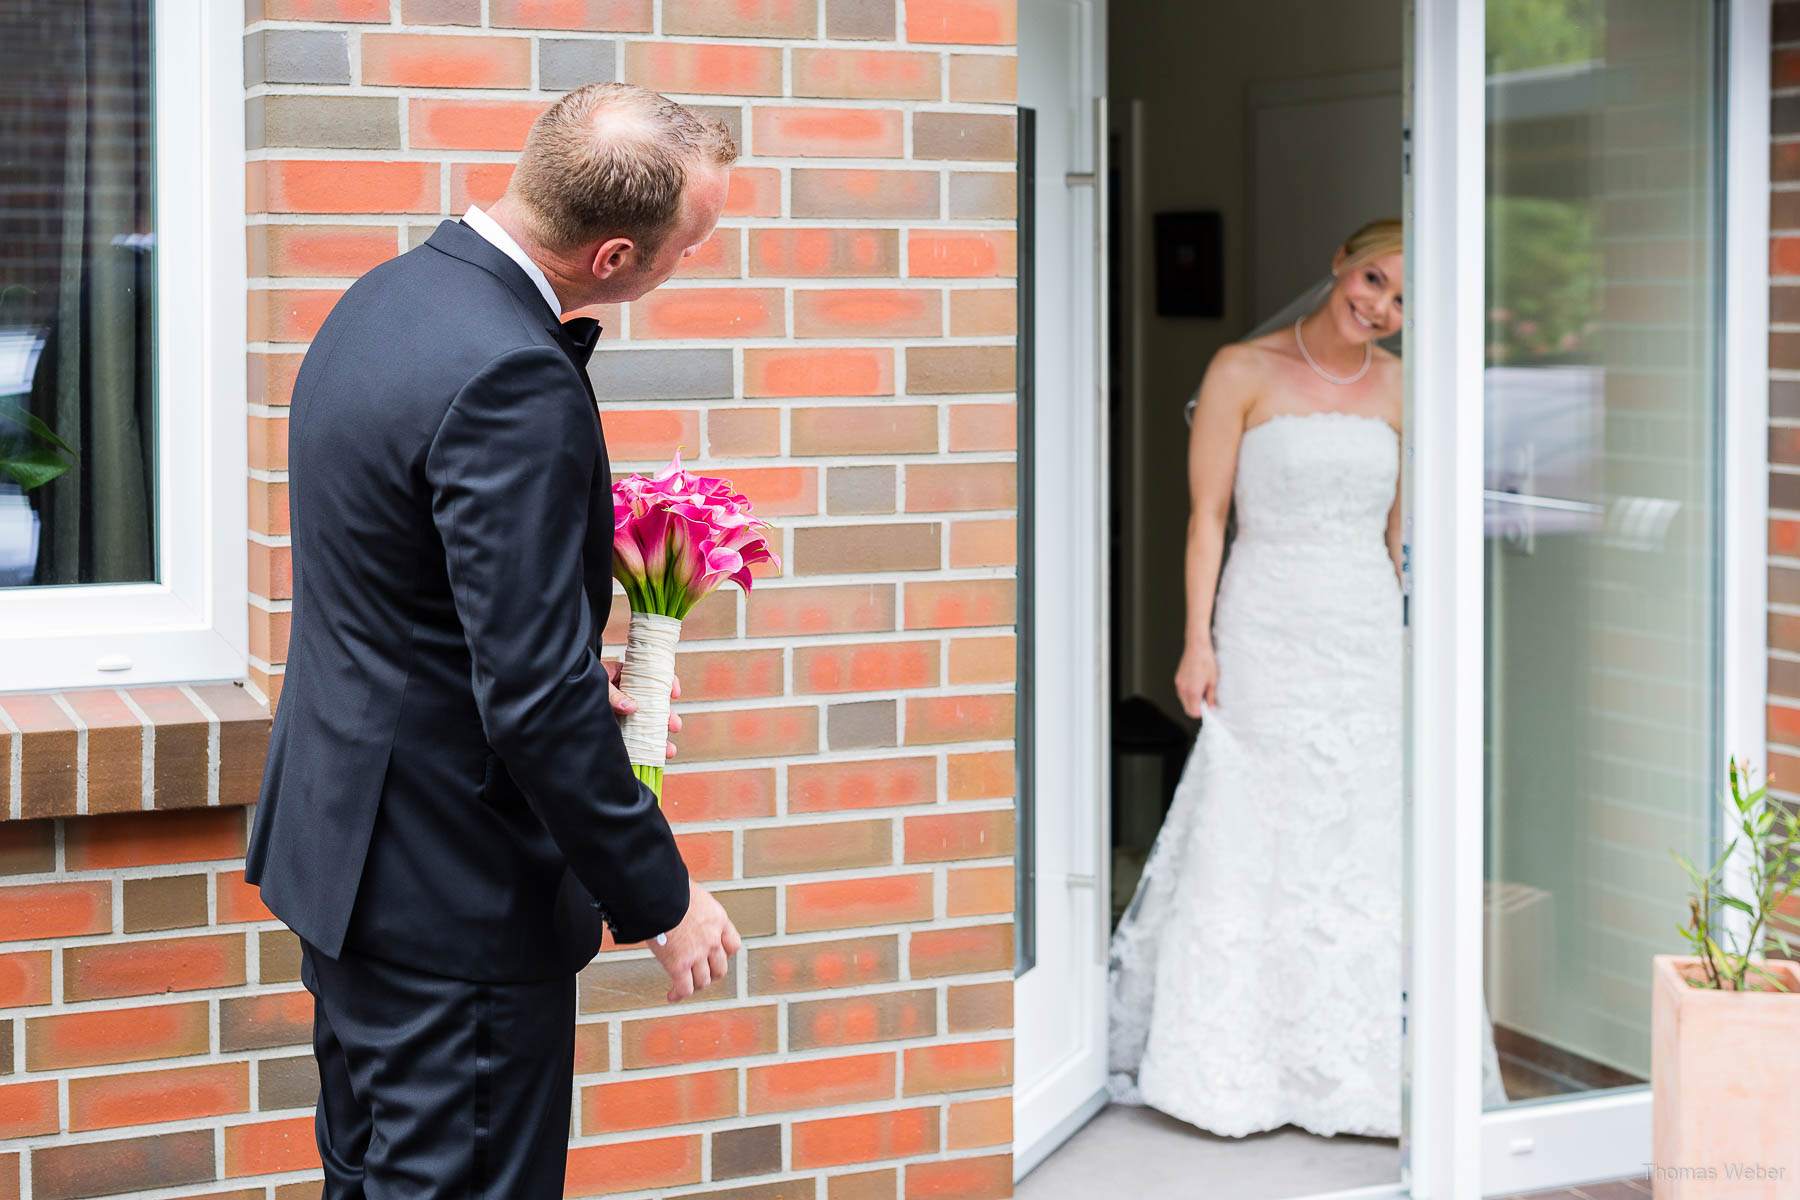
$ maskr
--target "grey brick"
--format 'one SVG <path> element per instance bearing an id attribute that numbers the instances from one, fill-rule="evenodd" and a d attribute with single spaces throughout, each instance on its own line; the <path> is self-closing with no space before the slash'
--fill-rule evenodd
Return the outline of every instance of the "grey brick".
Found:
<path id="1" fill-rule="evenodd" d="M 258 1065 L 258 1108 L 264 1111 L 310 1107 L 316 1103 L 319 1090 L 318 1073 L 313 1055 L 261 1059 Z"/>
<path id="2" fill-rule="evenodd" d="M 346 32 L 313 30 L 265 30 L 246 35 L 244 44 L 246 85 L 274 83 L 349 84 L 351 80 Z"/>
<path id="3" fill-rule="evenodd" d="M 952 172 L 950 177 L 949 198 L 950 216 L 957 219 L 1011 219 L 1017 216 L 1018 205 L 1016 172 L 1008 170 L 980 172 Z"/>
<path id="4" fill-rule="evenodd" d="M 830 467 L 827 472 L 827 508 L 831 514 L 860 514 L 893 513 L 896 509 L 896 470 L 890 466 L 855 467 Z"/>
<path id="5" fill-rule="evenodd" d="M 593 354 L 588 371 L 600 401 L 719 399 L 732 397 L 734 384 L 731 353 L 729 349 L 601 350 Z"/>
<path id="6" fill-rule="evenodd" d="M 570 39 L 541 39 L 539 43 L 539 86 L 545 90 L 568 91 L 592 82 L 616 80 L 616 44 L 608 40 Z"/>
<path id="7" fill-rule="evenodd" d="M 439 221 L 427 224 L 409 224 L 407 227 L 408 249 L 414 249 L 425 243 L 438 227 Z M 459 219 L 462 215 L 459 211 L 451 219 Z"/>
<path id="8" fill-rule="evenodd" d="M 826 34 L 828 38 L 893 40 L 896 36 L 896 5 L 894 0 L 826 0 Z"/>
<path id="9" fill-rule="evenodd" d="M 829 747 L 833 751 L 851 749 L 889 747 L 897 745 L 897 705 L 893 700 L 833 704 L 827 709 Z"/>
<path id="10" fill-rule="evenodd" d="M 300 147 L 334 149 L 397 149 L 400 145 L 398 100 L 392 98 L 301 95 L 253 97 L 246 102 L 246 143 L 248 147 Z"/>

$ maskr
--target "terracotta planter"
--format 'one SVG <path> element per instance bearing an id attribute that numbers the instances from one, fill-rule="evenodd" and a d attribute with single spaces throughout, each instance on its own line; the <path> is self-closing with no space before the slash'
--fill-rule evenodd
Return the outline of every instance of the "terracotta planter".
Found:
<path id="1" fill-rule="evenodd" d="M 1701 974 L 1697 958 L 1656 955 L 1653 966 L 1653 1161 L 1649 1168 L 1657 1200 L 1699 1200 L 1704 1197 L 1800 1199 L 1800 992 L 1727 992 L 1689 987 L 1687 979 Z M 1793 963 L 1770 961 L 1764 965 L 1800 989 L 1800 972 Z"/>

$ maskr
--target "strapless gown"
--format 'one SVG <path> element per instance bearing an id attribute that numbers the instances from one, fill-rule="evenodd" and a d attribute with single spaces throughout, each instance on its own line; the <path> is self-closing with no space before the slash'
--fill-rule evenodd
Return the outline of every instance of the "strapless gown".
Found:
<path id="1" fill-rule="evenodd" d="M 1400 1126 L 1403 825 L 1402 608 L 1384 536 L 1400 463 L 1397 433 L 1379 418 L 1328 413 L 1277 416 L 1242 435 L 1234 488 L 1237 532 L 1220 577 L 1212 627 L 1220 681 L 1131 905 L 1111 940 L 1109 1087 L 1115 1102 L 1147 1104 L 1216 1134 L 1236 1136 L 1292 1124 L 1315 1133 L 1397 1137 Z M 1490 1101 L 1498 1096 L 1499 1075 L 1489 1035 L 1483 1072 Z"/>

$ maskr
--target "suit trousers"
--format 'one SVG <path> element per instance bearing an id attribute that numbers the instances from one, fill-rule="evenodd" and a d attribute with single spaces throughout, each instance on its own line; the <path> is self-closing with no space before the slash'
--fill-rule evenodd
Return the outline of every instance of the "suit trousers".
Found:
<path id="1" fill-rule="evenodd" d="M 315 1130 L 325 1176 L 324 1200 L 437 1200 L 450 1197 L 501 1200 L 561 1200 L 570 1117 L 574 1045 L 575 977 L 520 983 L 477 983 L 433 975 L 347 951 L 334 960 L 303 941 L 302 981 L 314 999 L 314 1049 L 321 1078 Z"/>

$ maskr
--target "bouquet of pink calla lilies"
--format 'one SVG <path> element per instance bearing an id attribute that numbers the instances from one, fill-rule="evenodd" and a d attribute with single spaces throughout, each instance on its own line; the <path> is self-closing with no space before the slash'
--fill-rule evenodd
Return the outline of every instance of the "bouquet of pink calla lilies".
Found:
<path id="1" fill-rule="evenodd" d="M 751 516 L 751 503 L 725 479 L 698 476 L 682 468 L 678 449 L 669 466 L 656 476 L 629 475 L 613 481 L 615 528 L 613 573 L 623 586 L 632 616 L 618 686 L 638 704 L 637 709 L 621 718 L 621 729 L 635 773 L 661 795 L 666 754 L 668 713 L 680 623 L 701 599 L 729 580 L 748 591 L 752 583 L 751 567 L 762 562 L 780 566 L 767 541 L 768 524 Z"/>

